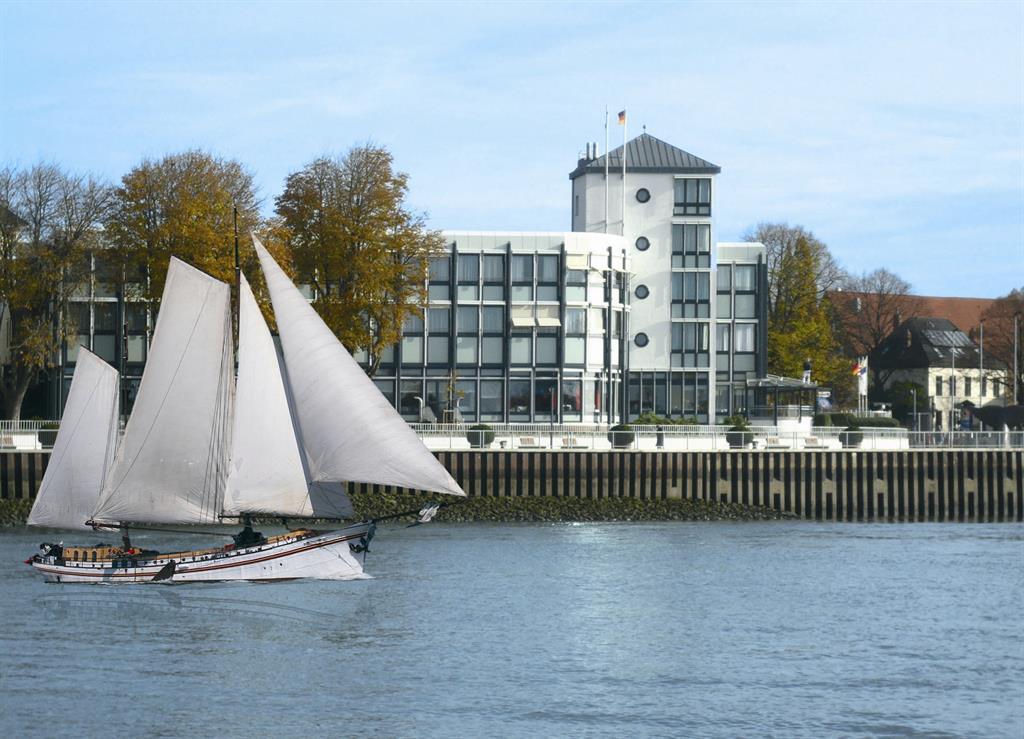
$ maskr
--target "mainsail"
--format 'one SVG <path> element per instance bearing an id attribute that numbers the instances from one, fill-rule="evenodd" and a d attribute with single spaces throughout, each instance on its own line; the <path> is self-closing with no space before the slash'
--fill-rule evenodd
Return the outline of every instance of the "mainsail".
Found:
<path id="1" fill-rule="evenodd" d="M 364 482 L 460 495 L 466 495 L 449 473 L 426 448 L 413 431 L 371 381 L 254 235 L 253 240 L 268 286 L 280 335 L 285 361 L 287 382 L 311 479 L 318 481 Z"/>
<path id="2" fill-rule="evenodd" d="M 93 518 L 103 522 L 207 523 L 219 520 L 227 471 L 233 366 L 229 286 L 172 257 L 149 355 L 134 407 Z"/>
<path id="3" fill-rule="evenodd" d="M 92 514 L 98 500 L 109 465 L 113 457 L 118 435 L 118 371 L 94 354 L 83 347 L 78 350 L 76 365 L 61 423 L 45 474 L 28 519 L 28 525 L 68 529 L 88 529 L 85 523 Z"/>
<path id="4" fill-rule="evenodd" d="M 224 501 L 224 514 L 261 513 L 294 516 L 344 518 L 353 516 L 353 510 L 341 484 L 311 482 L 308 477 L 282 374 L 282 363 L 271 335 L 248 283 L 243 274 L 240 287 L 238 365 L 232 438 L 231 466 Z"/>

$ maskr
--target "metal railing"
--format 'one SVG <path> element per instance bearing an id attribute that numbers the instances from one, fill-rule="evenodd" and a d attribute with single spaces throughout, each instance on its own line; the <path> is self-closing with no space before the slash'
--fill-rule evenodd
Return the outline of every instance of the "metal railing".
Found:
<path id="1" fill-rule="evenodd" d="M 864 428 L 850 433 L 839 427 L 813 427 L 810 432 L 789 430 L 773 426 L 753 426 L 741 436 L 725 425 L 631 425 L 630 432 L 611 432 L 606 424 L 569 424 L 513 423 L 490 425 L 490 432 L 473 432 L 470 424 L 413 424 L 412 428 L 431 450 L 458 450 L 475 448 L 469 439 L 474 433 L 478 442 L 486 441 L 486 435 L 493 434 L 493 440 L 486 448 L 497 450 L 605 450 L 616 449 L 686 451 L 723 451 L 731 449 L 748 449 L 773 451 L 858 449 L 862 450 L 1024 448 L 1024 431 L 965 431 L 937 432 L 911 431 L 901 428 Z M 44 450 L 52 447 L 56 421 L 0 421 L 0 451 Z"/>
<path id="2" fill-rule="evenodd" d="M 490 425 L 490 431 L 473 432 L 470 424 L 419 424 L 412 426 L 429 448 L 455 450 L 477 448 L 516 450 L 602 450 L 617 449 L 683 451 L 711 451 L 741 449 L 776 451 L 793 450 L 900 450 L 926 448 L 1024 448 L 1024 432 L 968 431 L 945 432 L 910 432 L 902 428 L 865 428 L 851 433 L 840 427 L 815 427 L 809 432 L 788 430 L 773 426 L 752 426 L 749 431 L 738 434 L 725 425 L 650 426 L 633 425 L 630 432 L 611 432 L 608 426 L 595 424 L 561 425 L 520 423 Z M 494 439 L 488 444 L 484 444 L 492 434 Z"/>

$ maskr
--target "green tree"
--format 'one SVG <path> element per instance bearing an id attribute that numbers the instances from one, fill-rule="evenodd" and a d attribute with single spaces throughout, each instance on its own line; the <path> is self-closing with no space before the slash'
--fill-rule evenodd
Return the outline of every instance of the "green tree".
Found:
<path id="1" fill-rule="evenodd" d="M 243 235 L 262 226 L 258 208 L 259 204 L 252 176 L 240 163 L 216 157 L 203 151 L 193 150 L 153 160 L 146 159 L 125 175 L 115 193 L 115 206 L 107 223 L 107 233 L 113 248 L 109 257 L 120 262 L 128 287 L 128 297 L 160 300 L 170 257 L 175 256 L 225 282 L 234 283 L 233 211 L 237 206 L 239 231 Z M 259 274 L 253 249 L 242 250 L 247 276 L 254 278 Z"/>
<path id="2" fill-rule="evenodd" d="M 89 278 L 89 252 L 100 249 L 99 227 L 110 206 L 110 188 L 90 176 L 72 175 L 53 164 L 38 164 L 27 169 L 0 168 L 0 323 L 8 346 L 0 368 L 0 411 L 4 418 L 18 419 L 26 391 L 44 373 L 57 365 L 62 342 L 78 332 L 68 319 L 68 300 Z"/>
<path id="3" fill-rule="evenodd" d="M 392 155 L 383 147 L 368 144 L 354 147 L 342 157 L 320 157 L 287 177 L 283 193 L 276 199 L 276 211 L 283 224 L 299 280 L 315 288 L 314 306 L 333 332 L 350 350 L 365 349 L 369 356 L 369 375 L 377 371 L 384 351 L 398 342 L 405 319 L 411 314 L 421 314 L 425 301 L 429 257 L 441 253 L 444 246 L 439 233 L 426 228 L 424 215 L 411 212 L 405 204 L 409 176 L 394 170 Z"/>
<path id="4" fill-rule="evenodd" d="M 833 322 L 829 303 L 822 296 L 816 283 L 816 276 L 819 272 L 819 253 L 808 239 L 800 236 L 781 255 L 777 263 L 775 279 L 778 293 L 775 305 L 768 318 L 768 369 L 769 373 L 798 378 L 802 373 L 804 362 L 809 358 L 812 364 L 812 377 L 820 384 L 832 386 L 839 401 L 844 400 L 850 385 L 849 361 L 840 355 L 838 343 L 833 333 Z"/>

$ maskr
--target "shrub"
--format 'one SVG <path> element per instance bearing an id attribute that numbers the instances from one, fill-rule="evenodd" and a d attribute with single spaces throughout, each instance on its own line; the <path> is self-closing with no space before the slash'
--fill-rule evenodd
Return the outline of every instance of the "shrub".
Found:
<path id="1" fill-rule="evenodd" d="M 495 439 L 495 434 L 491 427 L 485 424 L 477 424 L 468 428 L 466 432 L 467 439 L 473 448 L 488 448 Z"/>
<path id="2" fill-rule="evenodd" d="M 627 424 L 620 424 L 612 427 L 609 431 L 608 438 L 614 448 L 624 448 L 629 446 L 634 442 L 635 434 L 631 426 Z"/>

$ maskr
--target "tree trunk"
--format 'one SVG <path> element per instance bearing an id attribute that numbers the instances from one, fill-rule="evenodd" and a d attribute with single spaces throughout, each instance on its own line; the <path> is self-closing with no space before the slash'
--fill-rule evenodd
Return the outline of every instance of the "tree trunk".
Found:
<path id="1" fill-rule="evenodd" d="M 14 382 L 10 385 L 0 401 L 0 411 L 4 419 L 19 421 L 23 401 L 29 385 L 29 375 L 26 373 L 19 372 Z"/>

